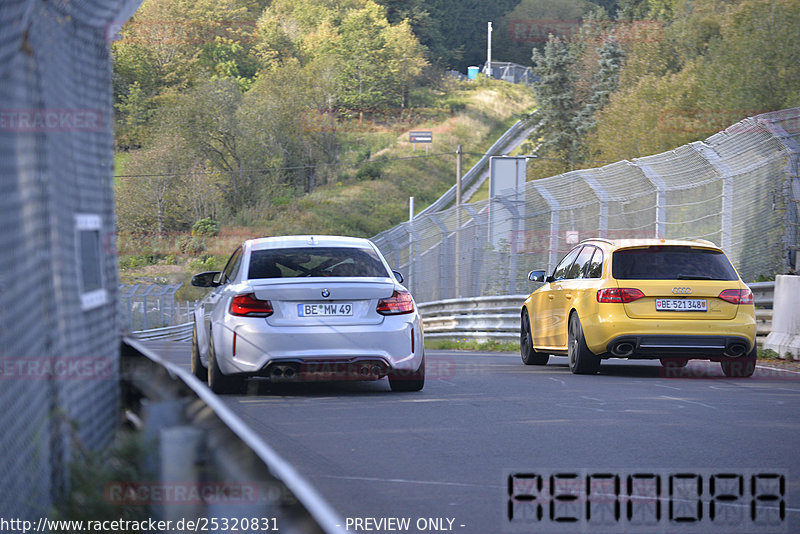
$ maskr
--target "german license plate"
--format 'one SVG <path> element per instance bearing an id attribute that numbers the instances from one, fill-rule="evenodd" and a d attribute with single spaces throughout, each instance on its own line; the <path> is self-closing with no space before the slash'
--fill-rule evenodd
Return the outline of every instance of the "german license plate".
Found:
<path id="1" fill-rule="evenodd" d="M 707 311 L 707 301 L 704 299 L 656 299 L 656 311 L 694 311 L 703 312 Z"/>
<path id="2" fill-rule="evenodd" d="M 349 303 L 305 303 L 301 304 L 298 304 L 298 317 L 320 317 L 343 316 L 353 316 L 353 305 Z"/>

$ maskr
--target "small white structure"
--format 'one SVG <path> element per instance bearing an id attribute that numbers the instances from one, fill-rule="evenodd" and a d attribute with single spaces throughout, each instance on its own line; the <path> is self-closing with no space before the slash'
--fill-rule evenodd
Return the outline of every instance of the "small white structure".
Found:
<path id="1" fill-rule="evenodd" d="M 764 348 L 772 350 L 782 358 L 789 352 L 794 360 L 800 360 L 800 304 L 800 275 L 777 275 L 776 280 L 773 307 L 772 332 L 766 338 Z"/>

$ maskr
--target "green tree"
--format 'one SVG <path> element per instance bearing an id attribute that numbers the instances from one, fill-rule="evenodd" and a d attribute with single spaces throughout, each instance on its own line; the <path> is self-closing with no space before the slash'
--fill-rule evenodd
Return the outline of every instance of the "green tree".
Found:
<path id="1" fill-rule="evenodd" d="M 116 201 L 117 223 L 120 231 L 136 233 L 154 233 L 162 237 L 165 232 L 183 229 L 188 222 L 184 206 L 178 201 L 184 173 L 191 166 L 191 157 L 183 140 L 173 135 L 166 134 L 159 137 L 152 145 L 133 152 L 126 165 L 126 176 L 118 178 Z"/>
<path id="2" fill-rule="evenodd" d="M 578 123 L 576 131 L 583 139 L 588 133 L 596 128 L 595 113 L 606 105 L 611 95 L 619 87 L 619 75 L 626 55 L 620 44 L 611 39 L 606 41 L 597 49 L 599 69 L 594 77 L 591 97 L 581 110 L 577 118 Z"/>
<path id="3" fill-rule="evenodd" d="M 118 146 L 124 149 L 139 148 L 143 143 L 146 132 L 146 125 L 152 112 L 140 84 L 136 80 L 128 89 L 126 93 L 121 95 L 119 101 L 115 106 L 116 110 L 119 115 L 118 126 L 116 136 Z"/>
<path id="4" fill-rule="evenodd" d="M 672 149 L 680 145 L 706 137 L 749 115 L 800 105 L 800 46 L 794 37 L 800 27 L 800 4 L 793 0 L 743 0 L 732 3 L 721 3 L 710 0 L 697 0 L 680 8 L 685 15 L 664 22 L 664 32 L 652 41 L 634 43 L 620 75 L 620 86 L 603 110 L 597 113 L 597 129 L 590 141 L 590 150 L 604 160 L 638 157 Z"/>
<path id="5" fill-rule="evenodd" d="M 534 85 L 542 125 L 537 134 L 541 137 L 540 151 L 543 156 L 557 152 L 569 161 L 567 169 L 579 161 L 579 146 L 576 120 L 579 108 L 575 96 L 576 76 L 571 69 L 575 61 L 566 42 L 561 39 L 551 36 L 546 45 L 543 53 L 533 48 L 532 60 L 534 73 L 541 79 Z"/>

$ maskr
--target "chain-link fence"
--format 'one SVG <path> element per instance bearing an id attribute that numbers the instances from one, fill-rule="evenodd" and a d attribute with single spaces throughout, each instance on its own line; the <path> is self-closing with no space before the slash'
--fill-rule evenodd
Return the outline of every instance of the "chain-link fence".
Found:
<path id="1" fill-rule="evenodd" d="M 182 284 L 167 285 L 159 284 L 120 284 L 119 292 L 120 313 L 123 329 L 132 332 L 183 324 L 192 320 L 192 313 L 198 301 L 180 301 L 175 298 L 175 294 Z"/>
<path id="2" fill-rule="evenodd" d="M 577 241 L 591 237 L 620 238 L 656 237 L 706 239 L 722 245 L 746 281 L 796 268 L 800 190 L 798 167 L 800 128 L 800 107 L 748 118 L 701 142 L 695 142 L 661 154 L 527 182 L 524 188 L 505 191 L 491 199 L 427 214 L 372 237 L 392 266 L 406 275 L 409 287 L 421 303 L 443 299 L 524 293 L 530 289 L 526 273 L 535 268 L 551 268 Z"/>
<path id="3" fill-rule="evenodd" d="M 492 76 L 493 78 L 516 84 L 532 85 L 540 79 L 533 72 L 533 68 L 529 66 L 525 66 L 509 62 L 505 62 L 491 61 Z M 484 74 L 488 73 L 487 63 L 482 70 Z"/>
<path id="4" fill-rule="evenodd" d="M 73 1 L 3 0 L 0 4 L 0 266 L 0 420 L 0 481 L 0 513 L 7 519 L 33 520 L 44 516 L 68 484 L 66 467 L 78 447 L 94 450 L 109 443 L 118 419 L 119 323 L 117 313 L 117 268 L 113 248 L 114 223 L 112 189 L 113 154 L 110 58 L 106 30 L 111 21 L 125 19 L 138 4 L 138 0 Z"/>

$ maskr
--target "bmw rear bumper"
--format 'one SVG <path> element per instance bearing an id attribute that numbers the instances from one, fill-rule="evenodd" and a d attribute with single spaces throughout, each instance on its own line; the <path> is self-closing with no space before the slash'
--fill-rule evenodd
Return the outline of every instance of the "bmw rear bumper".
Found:
<path id="1" fill-rule="evenodd" d="M 249 319 L 223 329 L 219 338 L 214 339 L 219 368 L 225 374 L 238 374 L 267 377 L 277 380 L 352 380 L 356 379 L 365 380 L 377 379 L 393 371 L 413 371 L 419 368 L 424 352 L 421 322 L 417 314 L 389 316 L 379 325 L 283 327 L 265 326 L 263 319 Z"/>

